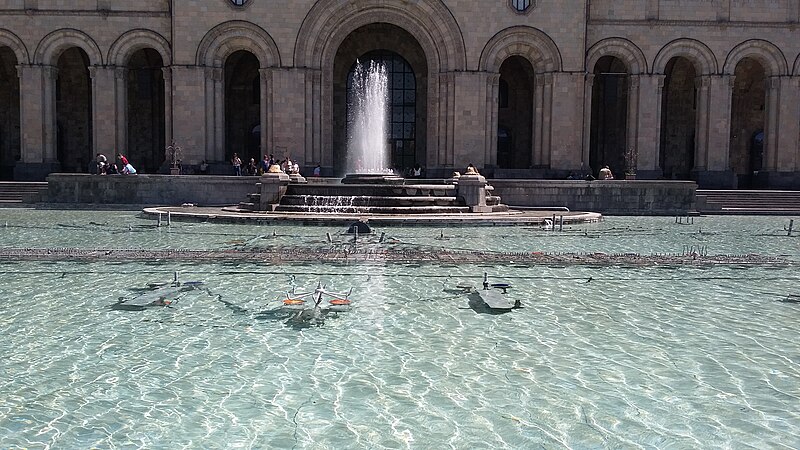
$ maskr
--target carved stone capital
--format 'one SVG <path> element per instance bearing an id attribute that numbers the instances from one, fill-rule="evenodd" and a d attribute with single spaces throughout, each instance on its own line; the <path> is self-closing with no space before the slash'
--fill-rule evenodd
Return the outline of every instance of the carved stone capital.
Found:
<path id="1" fill-rule="evenodd" d="M 170 67 L 162 67 L 162 74 L 165 81 L 171 81 L 172 77 L 172 68 Z"/>
<path id="2" fill-rule="evenodd" d="M 58 68 L 55 66 L 42 66 L 43 73 L 46 79 L 51 80 L 56 80 L 58 76 Z"/>
<path id="3" fill-rule="evenodd" d="M 114 70 L 114 75 L 116 79 L 125 80 L 127 79 L 128 69 L 124 67 L 116 67 Z"/>

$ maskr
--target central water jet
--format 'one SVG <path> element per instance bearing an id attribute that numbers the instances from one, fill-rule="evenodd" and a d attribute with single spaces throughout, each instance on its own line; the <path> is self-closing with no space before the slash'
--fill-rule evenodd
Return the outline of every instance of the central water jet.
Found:
<path id="1" fill-rule="evenodd" d="M 346 168 L 347 173 L 343 183 L 393 183 L 403 180 L 393 174 L 390 165 L 388 142 L 389 80 L 386 64 L 372 60 L 367 67 L 357 60 L 351 80 L 349 110 Z"/>

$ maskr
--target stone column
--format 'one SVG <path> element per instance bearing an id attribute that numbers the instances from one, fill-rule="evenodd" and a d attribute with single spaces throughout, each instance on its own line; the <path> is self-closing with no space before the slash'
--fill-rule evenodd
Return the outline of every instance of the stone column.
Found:
<path id="1" fill-rule="evenodd" d="M 212 74 L 212 79 L 214 83 L 214 101 L 215 105 L 214 116 L 214 131 L 215 161 L 226 161 L 225 122 L 225 103 L 224 80 L 224 68 L 214 68 Z"/>
<path id="2" fill-rule="evenodd" d="M 322 142 L 321 111 L 321 88 L 322 78 L 320 70 L 312 69 L 301 69 L 304 74 L 304 127 L 305 149 L 307 161 L 319 163 L 323 167 L 332 167 L 333 163 L 332 149 L 322 149 Z"/>
<path id="3" fill-rule="evenodd" d="M 89 70 L 92 82 L 92 119 L 93 125 L 92 150 L 91 154 L 93 157 L 95 152 L 122 151 L 128 152 L 127 147 L 118 147 L 118 125 L 116 116 L 118 112 L 116 94 L 116 68 L 112 66 L 91 66 Z"/>
<path id="4" fill-rule="evenodd" d="M 531 165 L 534 167 L 541 167 L 543 164 L 543 155 L 544 151 L 542 147 L 542 133 L 544 110 L 544 84 L 545 86 L 544 74 L 536 73 L 534 79 L 533 105 L 532 144 Z"/>
<path id="5" fill-rule="evenodd" d="M 637 147 L 638 143 L 639 127 L 640 95 L 641 81 L 642 75 L 631 75 L 629 78 L 629 93 L 627 117 L 627 132 L 625 153 L 638 151 Z"/>
<path id="6" fill-rule="evenodd" d="M 225 111 L 224 98 L 224 87 L 222 78 L 223 68 L 206 67 L 205 70 L 205 83 L 206 139 L 206 160 L 221 163 L 226 162 L 224 144 L 224 115 Z"/>
<path id="7" fill-rule="evenodd" d="M 441 167 L 453 167 L 455 158 L 454 138 L 455 130 L 455 108 L 456 96 L 454 72 L 438 74 L 439 80 L 439 95 L 438 99 L 439 103 L 437 122 L 438 122 L 438 129 L 437 133 L 438 145 L 437 157 L 433 165 Z"/>
<path id="8" fill-rule="evenodd" d="M 115 70 L 115 84 L 116 120 L 116 143 L 115 154 L 124 150 L 127 154 L 127 142 L 128 122 L 127 117 L 128 113 L 127 100 L 127 85 L 128 69 L 124 67 L 117 67 Z"/>
<path id="9" fill-rule="evenodd" d="M 549 154 L 548 159 L 551 170 L 573 171 L 577 173 L 581 167 L 583 139 L 580 121 L 575 120 L 584 116 L 585 100 L 584 90 L 585 74 L 579 73 L 553 72 L 552 103 L 550 109 L 546 112 L 550 118 L 548 131 L 550 136 Z"/>
<path id="10" fill-rule="evenodd" d="M 781 77 L 768 77 L 765 84 L 766 90 L 765 110 L 766 114 L 765 121 L 764 144 L 762 166 L 762 170 L 766 172 L 775 172 L 778 168 L 777 163 L 781 149 L 779 145 L 780 139 L 780 113 Z"/>
<path id="11" fill-rule="evenodd" d="M 305 95 L 308 88 L 307 75 L 302 69 L 288 68 L 268 68 L 271 84 L 270 91 L 280 94 L 280 101 L 274 101 L 271 97 L 271 129 L 272 143 L 275 147 L 279 147 L 289 153 L 293 160 L 298 160 L 300 165 L 306 170 L 310 170 L 319 161 L 315 159 L 313 149 L 305 148 L 306 134 L 305 112 L 304 107 L 306 103 Z"/>
<path id="12" fill-rule="evenodd" d="M 710 187 L 731 188 L 734 178 L 729 168 L 730 126 L 732 91 L 734 80 L 732 75 L 703 75 L 695 79 L 695 85 L 697 90 L 696 135 L 695 164 L 693 169 L 699 184 L 703 187 Z"/>
<path id="13" fill-rule="evenodd" d="M 484 160 L 490 165 L 497 166 L 497 133 L 498 129 L 499 89 L 500 73 L 490 73 L 486 75 L 486 92 L 485 121 L 487 128 L 485 135 L 486 139 L 485 145 Z"/>
<path id="14" fill-rule="evenodd" d="M 273 143 L 273 121 L 269 110 L 272 103 L 272 93 L 271 70 L 267 69 L 259 69 L 260 96 L 259 100 L 260 120 L 261 133 L 260 134 L 260 149 L 262 155 L 272 153 Z"/>
<path id="15" fill-rule="evenodd" d="M 592 96 L 593 90 L 594 74 L 585 74 L 583 114 L 583 141 L 582 150 L 581 169 L 591 173 L 593 169 L 599 169 L 590 167 L 590 146 L 592 114 Z"/>
<path id="16" fill-rule="evenodd" d="M 43 91 L 43 134 L 44 138 L 43 157 L 43 162 L 57 162 L 57 151 L 56 147 L 57 137 L 56 84 L 58 76 L 58 69 L 54 66 L 44 66 L 43 71 L 42 89 Z"/>
<path id="17" fill-rule="evenodd" d="M 536 121 L 542 123 L 539 137 L 540 147 L 540 156 L 539 163 L 541 166 L 550 167 L 552 150 L 551 145 L 551 125 L 552 115 L 553 93 L 553 73 L 546 73 L 543 75 L 542 98 L 543 96 L 542 112 L 540 117 L 535 118 Z"/>
<path id="18" fill-rule="evenodd" d="M 637 138 L 633 151 L 637 153 L 637 173 L 641 171 L 643 178 L 656 178 L 662 173 L 659 164 L 659 154 L 661 127 L 662 98 L 665 76 L 660 74 L 654 75 L 643 75 L 639 76 L 640 83 L 639 102 L 637 121 Z"/>
<path id="19" fill-rule="evenodd" d="M 792 77 L 783 77 L 782 82 L 781 102 L 780 111 L 780 124 L 779 141 L 780 155 L 778 159 L 778 170 L 784 172 L 795 172 L 800 171 L 800 74 Z"/>
<path id="20" fill-rule="evenodd" d="M 162 67 L 162 71 L 164 82 L 164 116 L 165 120 L 164 124 L 165 130 L 165 142 L 167 146 L 173 141 L 173 115 L 172 111 L 173 107 L 172 90 L 172 71 L 171 67 Z"/>
<path id="21" fill-rule="evenodd" d="M 28 149 L 28 143 L 25 138 L 25 137 L 29 130 L 25 121 L 27 114 L 26 110 L 29 102 L 27 97 L 28 93 L 25 92 L 24 85 L 26 78 L 31 78 L 35 76 L 29 73 L 29 65 L 18 64 L 16 68 L 20 92 L 19 92 L 20 124 L 20 152 L 21 162 L 27 162 L 29 150 Z"/>
<path id="22" fill-rule="evenodd" d="M 207 152 L 213 147 L 213 138 L 210 142 L 207 135 L 208 127 L 208 116 L 212 116 L 213 106 L 213 96 L 209 109 L 209 97 L 206 90 L 208 85 L 205 68 L 197 66 L 183 66 L 177 65 L 171 67 L 172 97 L 172 106 L 171 121 L 172 127 L 172 139 L 182 148 L 183 160 L 186 164 L 197 164 L 204 160 L 211 162 L 212 154 Z"/>
<path id="23" fill-rule="evenodd" d="M 491 166 L 491 159 L 485 160 L 486 151 L 485 144 L 488 125 L 484 120 L 487 106 L 487 85 L 485 72 L 454 72 L 450 75 L 453 105 L 449 105 L 452 110 L 448 114 L 448 127 L 452 151 L 448 152 L 445 162 L 446 167 L 462 167 L 472 162 L 479 167 Z"/>

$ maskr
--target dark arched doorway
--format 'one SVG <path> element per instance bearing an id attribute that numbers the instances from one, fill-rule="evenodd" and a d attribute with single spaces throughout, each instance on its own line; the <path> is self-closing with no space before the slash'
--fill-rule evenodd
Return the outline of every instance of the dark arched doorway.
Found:
<path id="1" fill-rule="evenodd" d="M 498 127 L 506 130 L 509 141 L 506 146 L 500 147 L 500 137 L 498 132 L 497 166 L 502 169 L 529 169 L 532 165 L 533 114 L 534 72 L 532 65 L 527 59 L 519 56 L 512 56 L 504 61 L 500 68 L 500 89 L 498 115 Z"/>
<path id="2" fill-rule="evenodd" d="M 254 128 L 260 125 L 260 84 L 259 61 L 253 54 L 247 51 L 236 51 L 227 58 L 225 65 L 225 141 L 226 160 L 231 160 L 233 153 L 237 153 L 245 165 L 251 157 L 257 161 L 261 161 L 260 139 L 254 139 Z M 282 159 L 295 155 L 287 155 L 275 153 L 275 158 Z"/>
<path id="3" fill-rule="evenodd" d="M 56 96 L 57 144 L 57 158 L 60 163 L 62 172 L 85 172 L 89 170 L 90 164 L 94 159 L 94 154 L 92 146 L 92 99 L 91 80 L 88 67 L 89 59 L 86 53 L 80 48 L 73 47 L 66 50 L 59 56 L 57 64 Z"/>
<path id="4" fill-rule="evenodd" d="M 739 188 L 749 188 L 756 187 L 757 172 L 761 169 L 764 139 L 763 134 L 765 120 L 766 80 L 766 73 L 764 67 L 756 60 L 752 58 L 745 58 L 736 65 L 731 108 L 730 166 L 737 178 L 737 184 Z M 760 140 L 755 139 L 761 133 Z"/>
<path id="5" fill-rule="evenodd" d="M 9 47 L 0 47 L 0 180 L 12 180 L 15 163 L 21 159 L 20 120 L 20 97 L 19 80 L 16 69 L 17 62 L 16 55 Z"/>
<path id="6" fill-rule="evenodd" d="M 389 144 L 392 167 L 399 171 L 410 170 L 415 164 L 426 165 L 426 139 L 427 65 L 424 52 L 414 37 L 402 28 L 388 24 L 370 24 L 353 31 L 344 41 L 337 51 L 334 67 L 333 143 L 334 171 L 337 175 L 342 175 L 345 169 L 347 136 L 349 82 L 357 59 L 365 66 L 373 60 L 386 64 L 389 79 Z"/>
<path id="7" fill-rule="evenodd" d="M 676 57 L 669 60 L 666 66 L 662 102 L 662 115 L 659 163 L 664 177 L 668 179 L 688 180 L 694 164 L 696 115 L 696 104 L 695 83 L 696 71 L 691 61 L 683 57 Z"/>
<path id="8" fill-rule="evenodd" d="M 597 176 L 599 169 L 606 165 L 610 167 L 613 173 L 622 172 L 625 167 L 624 155 L 627 144 L 627 122 L 629 77 L 624 62 L 614 56 L 604 56 L 599 59 L 594 68 L 593 72 L 595 77 L 592 88 L 592 112 L 591 119 L 589 164 L 593 174 Z"/>
<path id="9" fill-rule="evenodd" d="M 127 103 L 128 109 L 127 147 L 126 151 L 129 159 L 139 171 L 146 173 L 157 173 L 165 161 L 165 115 L 164 110 L 165 100 L 162 58 L 158 52 L 152 49 L 142 49 L 133 54 L 128 63 Z"/>

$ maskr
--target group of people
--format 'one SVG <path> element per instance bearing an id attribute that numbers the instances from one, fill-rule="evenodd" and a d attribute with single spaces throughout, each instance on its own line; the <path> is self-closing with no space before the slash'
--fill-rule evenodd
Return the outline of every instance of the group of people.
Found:
<path id="1" fill-rule="evenodd" d="M 239 176 L 255 176 L 263 174 L 269 171 L 270 167 L 276 165 L 280 167 L 281 171 L 288 174 L 300 174 L 300 168 L 298 162 L 292 160 L 290 156 L 283 160 L 278 160 L 271 154 L 265 154 L 261 161 L 256 162 L 255 158 L 251 158 L 247 164 L 243 164 L 241 159 L 238 153 L 234 153 L 231 162 L 234 171 L 234 175 Z M 315 176 L 317 171 L 315 168 Z"/>
<path id="2" fill-rule="evenodd" d="M 131 175 L 137 174 L 136 170 L 127 158 L 127 157 L 120 153 L 116 158 L 118 162 L 110 162 L 106 156 L 101 153 L 97 153 L 94 162 L 95 169 L 92 173 L 103 175 L 112 175 L 116 174 Z"/>

